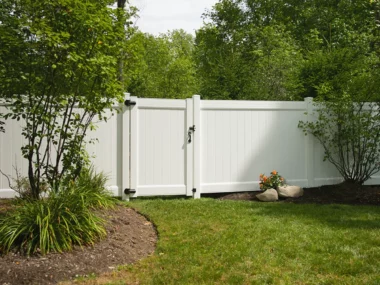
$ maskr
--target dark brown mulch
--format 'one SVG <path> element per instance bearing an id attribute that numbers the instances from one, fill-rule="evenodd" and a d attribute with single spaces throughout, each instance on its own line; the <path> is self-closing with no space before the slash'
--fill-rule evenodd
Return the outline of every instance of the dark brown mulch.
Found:
<path id="1" fill-rule="evenodd" d="M 97 243 L 92 247 L 77 248 L 71 252 L 60 254 L 49 254 L 45 256 L 36 256 L 28 258 L 12 253 L 0 258 L 0 285 L 43 284 L 55 284 L 59 281 L 70 280 L 80 276 L 87 276 L 91 274 L 97 274 L 113 270 L 116 266 L 132 263 L 153 253 L 157 239 L 157 233 L 153 224 L 144 217 L 132 209 L 122 206 L 118 206 L 115 210 L 107 211 L 104 217 L 108 220 L 107 231 L 107 238 Z M 0 209 L 8 207 L 6 202 L 0 200 Z"/>
<path id="2" fill-rule="evenodd" d="M 304 196 L 297 198 L 292 198 L 280 199 L 279 202 L 286 203 L 291 203 L 304 204 L 308 203 L 327 204 L 338 204 L 361 205 L 380 205 L 380 185 L 373 185 L 375 186 L 365 185 L 361 186 L 344 183 L 343 184 L 320 186 L 322 187 L 304 188 Z M 219 199 L 241 200 L 247 200 L 258 201 L 256 197 L 260 192 L 246 192 L 244 193 L 234 193 L 221 196 Z"/>

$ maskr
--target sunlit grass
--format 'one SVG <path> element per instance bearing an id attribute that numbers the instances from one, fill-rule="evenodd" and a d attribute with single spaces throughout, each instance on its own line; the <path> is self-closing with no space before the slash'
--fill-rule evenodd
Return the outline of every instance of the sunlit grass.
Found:
<path id="1" fill-rule="evenodd" d="M 159 240 L 155 254 L 132 266 L 121 266 L 117 272 L 100 277 L 96 280 L 88 280 L 89 283 L 120 284 L 306 284 L 380 284 L 380 207 L 335 205 L 305 205 L 274 203 L 258 203 L 242 201 L 225 201 L 208 199 L 194 200 L 179 199 L 175 200 L 154 200 L 134 200 L 130 205 L 149 217 L 157 225 Z"/>

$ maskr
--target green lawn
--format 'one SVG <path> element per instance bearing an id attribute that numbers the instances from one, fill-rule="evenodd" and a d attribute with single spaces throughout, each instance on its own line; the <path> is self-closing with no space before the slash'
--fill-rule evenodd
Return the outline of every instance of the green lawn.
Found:
<path id="1" fill-rule="evenodd" d="M 226 201 L 207 199 L 194 200 L 178 199 L 170 200 L 150 199 L 141 199 L 128 204 L 147 216 L 157 225 L 159 240 L 155 254 L 132 266 L 120 267 L 118 272 L 108 277 L 107 284 L 236 284 L 380 284 L 380 207 L 335 205 L 304 205 L 277 203 L 262 203 L 242 201 Z"/>

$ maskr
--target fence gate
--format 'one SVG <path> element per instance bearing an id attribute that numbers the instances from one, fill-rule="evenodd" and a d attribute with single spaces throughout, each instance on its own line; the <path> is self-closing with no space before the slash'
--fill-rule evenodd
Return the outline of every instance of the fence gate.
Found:
<path id="1" fill-rule="evenodd" d="M 195 96 L 190 99 L 179 100 L 165 99 L 148 99 L 133 97 L 126 101 L 127 107 L 123 116 L 123 182 L 124 192 L 132 197 L 143 196 L 172 195 L 183 195 L 200 197 L 199 184 L 199 162 L 194 154 L 199 148 L 199 137 L 197 128 L 200 119 L 199 112 L 200 96 Z"/>

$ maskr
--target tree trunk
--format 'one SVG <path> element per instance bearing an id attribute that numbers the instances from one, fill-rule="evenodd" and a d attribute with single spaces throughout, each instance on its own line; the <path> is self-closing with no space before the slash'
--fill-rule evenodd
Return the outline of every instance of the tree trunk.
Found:
<path id="1" fill-rule="evenodd" d="M 123 92 L 124 90 L 125 92 L 124 79 L 124 71 L 123 73 L 124 65 L 123 59 L 124 57 L 124 52 L 125 51 L 121 50 L 118 64 L 119 74 L 119 80 L 121 84 Z M 122 9 L 124 12 L 125 6 L 125 4 L 127 0 L 118 0 L 117 3 L 117 7 L 118 9 Z M 121 15 L 119 18 L 119 20 L 120 22 L 123 18 Z M 124 39 L 119 39 L 122 41 L 126 40 L 123 38 Z M 124 23 L 120 23 L 118 24 L 124 25 Z"/>

